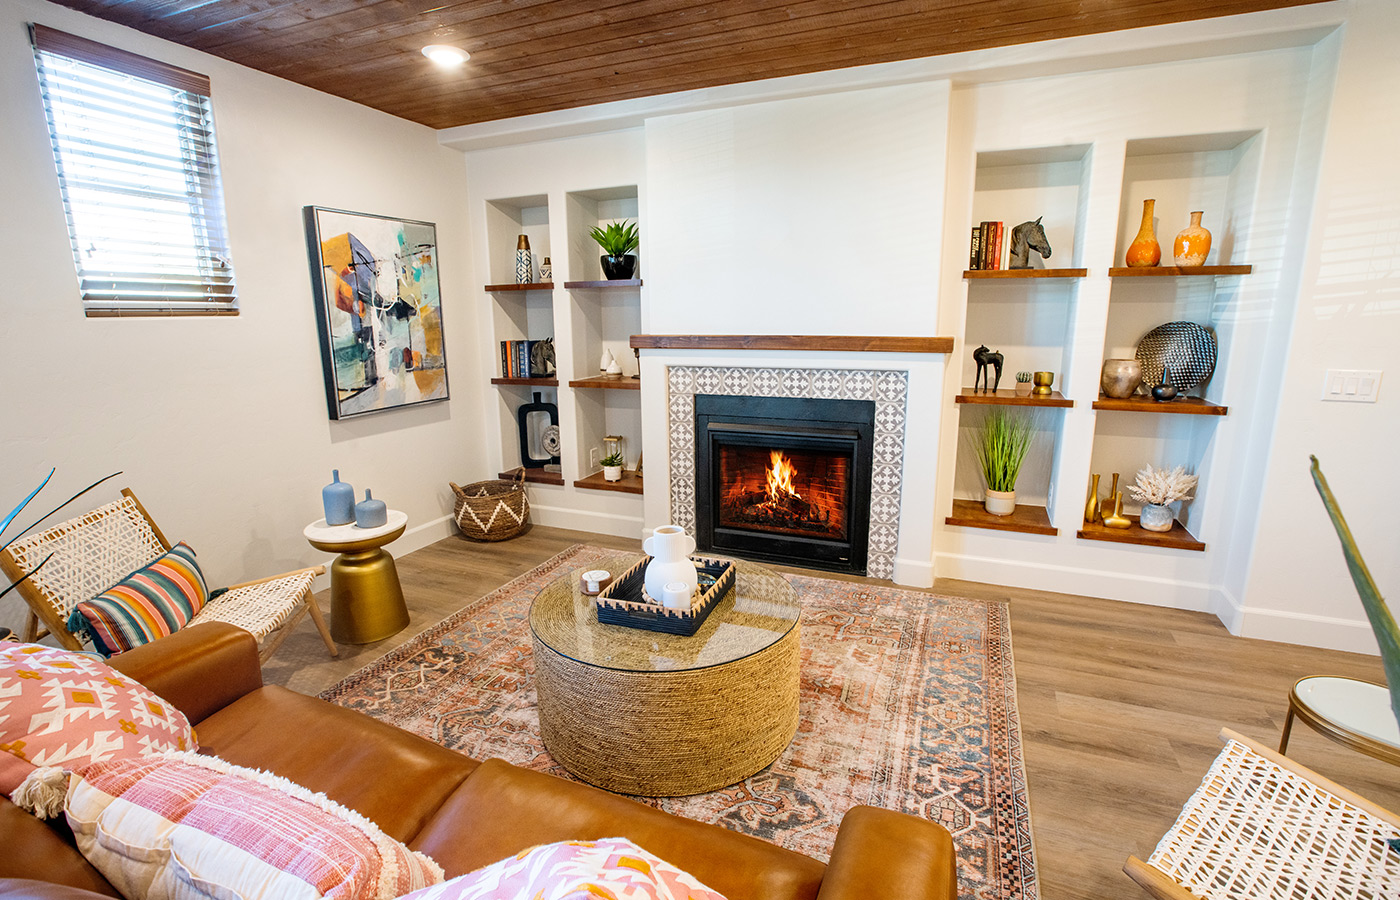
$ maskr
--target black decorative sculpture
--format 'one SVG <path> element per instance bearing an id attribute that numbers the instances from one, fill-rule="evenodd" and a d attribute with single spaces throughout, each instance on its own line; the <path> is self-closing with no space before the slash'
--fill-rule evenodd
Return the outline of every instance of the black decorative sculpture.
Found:
<path id="1" fill-rule="evenodd" d="M 973 354 L 974 359 L 977 364 L 977 372 L 974 382 L 973 390 L 977 393 L 977 386 L 980 381 L 984 390 L 995 393 L 1001 377 L 1004 358 L 1002 353 L 989 350 L 985 345 L 981 345 Z M 988 386 L 989 377 L 988 366 L 995 369 L 995 382 Z"/>
<path id="2" fill-rule="evenodd" d="M 519 432 L 521 463 L 524 468 L 531 469 L 542 468 L 547 465 L 560 463 L 560 456 L 552 454 L 556 447 L 551 443 L 545 442 L 543 436 L 548 427 L 558 425 L 558 410 L 555 404 L 542 401 L 541 392 L 533 392 L 533 403 L 523 404 L 517 411 Z M 548 455 L 542 457 L 535 457 L 532 452 L 532 443 Z"/>
<path id="3" fill-rule="evenodd" d="M 556 355 L 553 338 L 548 338 L 532 343 L 530 351 L 530 376 L 536 378 L 549 377 L 556 374 Z"/>
<path id="4" fill-rule="evenodd" d="M 1052 250 L 1041 224 L 1041 216 L 1033 222 L 1023 222 L 1012 229 L 1009 269 L 1030 269 L 1029 253 L 1032 249 L 1036 251 L 1045 259 L 1050 258 Z"/>

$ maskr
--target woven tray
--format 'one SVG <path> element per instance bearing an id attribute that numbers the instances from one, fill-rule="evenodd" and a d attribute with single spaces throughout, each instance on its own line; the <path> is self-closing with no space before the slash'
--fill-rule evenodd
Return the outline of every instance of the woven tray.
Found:
<path id="1" fill-rule="evenodd" d="M 645 567 L 652 559 L 648 556 L 624 572 L 596 597 L 595 604 L 598 622 L 685 636 L 693 635 L 701 626 L 712 610 L 735 583 L 735 568 L 732 562 L 703 557 L 690 557 L 698 563 L 697 574 L 714 578 L 714 584 L 694 596 L 690 610 L 674 610 L 646 600 L 644 592 Z"/>

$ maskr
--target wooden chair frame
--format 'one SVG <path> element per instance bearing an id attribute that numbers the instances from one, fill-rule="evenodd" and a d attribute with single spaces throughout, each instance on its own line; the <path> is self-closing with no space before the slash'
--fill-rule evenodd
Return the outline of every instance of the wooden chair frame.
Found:
<path id="1" fill-rule="evenodd" d="M 1235 741 L 1272 764 L 1296 775 L 1348 805 L 1400 831 L 1400 817 L 1393 813 L 1261 744 L 1228 729 L 1222 729 L 1220 736 L 1223 743 Z M 1124 872 L 1157 900 L 1202 900 L 1201 896 L 1189 890 L 1163 870 L 1134 856 L 1130 856 L 1124 866 Z M 1167 836 L 1172 835 L 1183 822 L 1179 818 Z M 1268 900 L 1272 895 L 1259 894 L 1254 900 Z"/>
<path id="2" fill-rule="evenodd" d="M 64 647 L 71 650 L 83 650 L 82 641 L 68 630 L 66 624 L 67 613 L 78 603 L 91 597 L 59 597 L 45 590 L 33 579 L 20 580 L 35 566 L 23 566 L 11 547 L 0 552 L 0 569 L 11 582 L 18 582 L 16 589 L 29 608 L 23 639 L 30 643 L 50 634 Z M 248 590 L 281 579 L 304 576 L 305 587 L 298 594 L 299 608 L 282 623 L 266 633 L 261 639 L 260 659 L 264 662 L 278 649 L 301 619 L 309 613 L 332 657 L 338 656 L 339 652 L 310 588 L 310 578 L 325 574 L 323 565 L 232 585 L 228 592 L 205 606 L 189 624 L 197 624 L 206 612 L 217 611 L 222 603 L 236 603 L 242 590 L 247 596 Z M 121 494 L 125 499 L 50 528 L 33 537 L 21 539 L 27 545 L 48 537 L 55 539 L 95 521 L 94 516 L 131 514 L 123 507 L 126 500 L 149 532 L 144 543 L 145 552 L 154 552 L 157 545 L 167 552 L 172 545 L 131 490 L 123 487 Z"/>

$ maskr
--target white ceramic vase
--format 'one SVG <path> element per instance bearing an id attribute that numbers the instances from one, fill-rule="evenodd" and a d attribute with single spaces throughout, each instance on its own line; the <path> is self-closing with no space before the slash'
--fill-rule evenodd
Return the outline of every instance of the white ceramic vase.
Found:
<path id="1" fill-rule="evenodd" d="M 698 579 L 696 569 L 689 556 L 696 548 L 695 540 L 677 525 L 666 525 L 653 529 L 653 535 L 643 542 L 644 551 L 653 558 L 646 568 L 644 576 L 644 586 L 648 595 L 657 602 L 662 601 L 667 583 L 682 582 L 688 586 L 692 596 L 698 587 Z"/>
<path id="2" fill-rule="evenodd" d="M 1171 532 L 1175 517 L 1169 505 L 1144 504 L 1140 516 L 1139 523 L 1143 529 L 1156 532 Z"/>
<path id="3" fill-rule="evenodd" d="M 622 480 L 623 466 L 603 466 L 604 480 L 608 482 L 618 482 Z"/>
<path id="4" fill-rule="evenodd" d="M 1015 496 L 1015 491 L 1004 492 L 1000 491 L 986 490 L 984 494 L 984 508 L 990 514 L 998 516 L 1009 516 L 1014 512 L 1016 503 Z"/>

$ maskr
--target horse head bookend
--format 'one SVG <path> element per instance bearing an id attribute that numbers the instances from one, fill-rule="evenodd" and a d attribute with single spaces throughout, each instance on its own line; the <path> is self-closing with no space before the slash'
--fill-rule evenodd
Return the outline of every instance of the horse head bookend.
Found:
<path id="1" fill-rule="evenodd" d="M 1034 221 L 1021 223 L 1012 229 L 1009 269 L 1030 269 L 1029 255 L 1031 250 L 1035 250 L 1045 259 L 1050 258 L 1052 250 L 1041 224 L 1041 216 Z"/>
<path id="2" fill-rule="evenodd" d="M 1002 353 L 991 351 L 986 345 L 982 345 L 973 352 L 973 357 L 977 365 L 977 373 L 974 380 L 973 392 L 977 392 L 979 381 L 982 385 L 983 389 L 995 393 L 1001 377 L 1004 358 Z M 995 381 L 989 385 L 989 366 L 995 370 Z"/>

